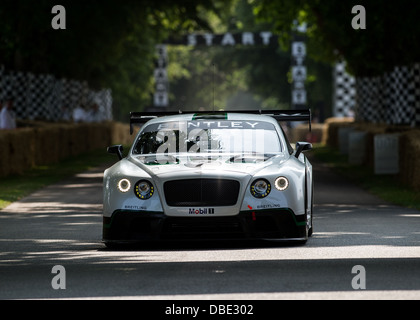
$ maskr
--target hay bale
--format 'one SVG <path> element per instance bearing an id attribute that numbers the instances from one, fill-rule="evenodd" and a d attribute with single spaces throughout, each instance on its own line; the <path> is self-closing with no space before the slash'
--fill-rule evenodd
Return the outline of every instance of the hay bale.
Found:
<path id="1" fill-rule="evenodd" d="M 67 158 L 71 155 L 70 146 L 70 139 L 71 135 L 69 134 L 70 130 L 70 124 L 63 124 L 59 127 L 58 132 L 58 136 L 60 144 L 59 153 L 59 160 L 62 160 Z"/>
<path id="2" fill-rule="evenodd" d="M 69 145 L 70 156 L 76 156 L 80 154 L 86 149 L 87 149 L 86 144 L 86 135 L 85 128 L 83 124 L 73 124 L 71 125 L 70 125 L 68 133 Z"/>
<path id="3" fill-rule="evenodd" d="M 10 170 L 10 164 L 9 166 L 10 159 L 10 155 L 8 151 L 9 149 L 9 144 L 10 140 L 9 135 L 10 135 L 9 131 L 0 130 L 0 145 L 2 146 L 0 149 L 0 177 L 3 177 L 8 175 Z"/>
<path id="4" fill-rule="evenodd" d="M 36 128 L 34 129 L 35 139 L 35 156 L 37 165 L 42 165 L 54 163 L 58 162 L 60 158 L 60 136 L 59 134 L 60 130 L 58 125 L 52 125 Z"/>
<path id="5" fill-rule="evenodd" d="M 5 171 L 9 174 L 22 174 L 27 168 L 31 168 L 35 163 L 33 156 L 33 133 L 32 129 L 24 128 L 16 130 L 9 131 L 7 135 L 7 140 L 5 143 L 3 151 L 8 160 L 6 163 Z"/>
<path id="6" fill-rule="evenodd" d="M 407 131 L 401 134 L 400 139 L 400 171 L 399 178 L 401 182 L 412 187 L 417 190 L 420 190 L 420 129 L 413 130 Z"/>
<path id="7" fill-rule="evenodd" d="M 325 120 L 325 122 L 324 137 L 322 142 L 323 144 L 334 148 L 339 148 L 338 133 L 339 128 L 344 127 L 350 127 L 354 125 L 354 118 L 329 118 Z"/>
<path id="8" fill-rule="evenodd" d="M 18 174 L 22 173 L 27 168 L 31 168 L 35 163 L 33 156 L 33 147 L 32 143 L 33 139 L 33 131 L 30 129 L 22 129 L 20 130 L 16 130 L 12 136 L 13 138 L 11 146 L 12 146 L 14 150 L 14 155 L 12 152 L 13 158 L 13 164 L 16 164 L 17 167 L 19 167 Z"/>
<path id="9" fill-rule="evenodd" d="M 111 138 L 111 128 L 110 124 L 106 123 L 99 123 L 97 124 L 92 124 L 89 128 L 90 133 L 89 136 L 89 148 L 93 150 L 96 149 L 106 149 L 106 147 L 110 145 Z"/>
<path id="10" fill-rule="evenodd" d="M 27 128 L 22 128 L 15 130 L 4 130 L 0 131 L 0 168 L 0 176 L 3 177 L 12 174 L 20 174 L 36 165 L 42 165 L 56 163 L 71 156 L 75 156 L 88 151 L 101 148 L 106 149 L 106 147 L 114 143 L 129 144 L 133 142 L 135 135 L 129 135 L 129 125 L 115 122 L 107 122 L 103 123 L 86 123 L 80 124 L 64 123 L 58 124 L 36 123 Z"/>
<path id="11" fill-rule="evenodd" d="M 374 167 L 374 139 L 375 135 L 388 133 L 387 129 L 390 125 L 382 124 L 376 124 L 359 122 L 354 123 L 354 130 L 366 132 L 366 154 L 365 165 L 366 165 L 372 168 Z"/>
<path id="12" fill-rule="evenodd" d="M 129 129 L 129 125 L 117 122 L 113 122 L 112 125 L 111 144 L 119 144 L 130 145 L 132 144 L 137 133 L 139 129 L 136 126 L 133 135 L 130 135 Z"/>
<path id="13" fill-rule="evenodd" d="M 309 131 L 309 128 L 307 124 L 302 124 L 290 130 L 289 136 L 290 142 L 305 141 L 313 143 L 319 143 L 323 141 L 324 139 L 324 135 L 326 126 L 327 125 L 318 123 L 314 123 L 311 125 L 313 130 Z"/>

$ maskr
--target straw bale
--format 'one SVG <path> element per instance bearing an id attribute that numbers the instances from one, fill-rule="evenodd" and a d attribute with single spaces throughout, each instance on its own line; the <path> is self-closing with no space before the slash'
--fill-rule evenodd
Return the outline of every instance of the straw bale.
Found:
<path id="1" fill-rule="evenodd" d="M 353 126 L 354 122 L 354 118 L 329 118 L 325 120 L 325 124 L 326 128 L 324 129 L 324 133 L 323 144 L 335 148 L 339 148 L 338 135 L 339 128 L 344 127 L 349 127 Z"/>
<path id="2" fill-rule="evenodd" d="M 418 129 L 414 130 L 407 131 L 401 134 L 400 141 L 400 181 L 420 191 L 420 130 Z"/>
<path id="3" fill-rule="evenodd" d="M 290 133 L 288 135 L 290 142 L 304 141 L 311 142 L 311 143 L 322 142 L 324 138 L 323 136 L 324 136 L 326 126 L 325 124 L 313 123 L 312 125 L 312 129 L 310 132 L 307 124 L 302 124 L 292 129 Z"/>
<path id="4" fill-rule="evenodd" d="M 0 152 L 0 177 L 8 175 L 9 171 L 9 163 L 10 159 L 9 148 L 10 135 L 9 131 L 1 130 L 0 131 L 0 147 L 1 145 Z"/>
<path id="5" fill-rule="evenodd" d="M 136 126 L 133 135 L 130 135 L 129 130 L 129 126 L 130 125 L 117 122 L 116 122 L 112 124 L 111 135 L 111 144 L 116 144 L 131 145 L 133 142 L 136 135 L 138 131 L 138 129 Z"/>

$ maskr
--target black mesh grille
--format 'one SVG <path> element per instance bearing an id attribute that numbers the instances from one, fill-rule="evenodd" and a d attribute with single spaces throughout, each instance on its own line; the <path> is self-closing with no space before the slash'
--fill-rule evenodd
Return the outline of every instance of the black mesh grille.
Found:
<path id="1" fill-rule="evenodd" d="M 164 183 L 164 189 L 166 201 L 169 206 L 182 207 L 207 206 L 231 206 L 236 204 L 238 198 L 240 183 L 234 180 L 216 179 L 191 179 L 189 180 L 179 180 L 169 181 Z"/>

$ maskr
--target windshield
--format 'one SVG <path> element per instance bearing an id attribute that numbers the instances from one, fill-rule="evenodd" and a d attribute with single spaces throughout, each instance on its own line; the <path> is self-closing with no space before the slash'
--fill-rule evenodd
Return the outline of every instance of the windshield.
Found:
<path id="1" fill-rule="evenodd" d="M 277 132 L 273 124 L 267 122 L 255 121 L 211 120 L 194 120 L 183 122 L 172 122 L 158 123 L 149 125 L 142 131 L 135 144 L 133 150 L 133 154 L 170 154 L 186 152 L 191 153 L 229 153 L 238 154 L 247 153 L 270 154 L 277 154 L 282 151 L 281 146 Z"/>

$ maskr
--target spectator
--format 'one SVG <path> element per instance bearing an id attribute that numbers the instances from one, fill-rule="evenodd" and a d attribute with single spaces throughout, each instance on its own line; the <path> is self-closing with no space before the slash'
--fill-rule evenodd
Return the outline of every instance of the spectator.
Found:
<path id="1" fill-rule="evenodd" d="M 15 129 L 16 127 L 16 123 L 15 116 L 13 110 L 13 99 L 8 97 L 5 101 L 0 113 L 0 129 Z"/>
<path id="2" fill-rule="evenodd" d="M 77 106 L 73 111 L 73 121 L 76 123 L 85 122 L 87 118 L 87 114 L 85 110 L 82 106 Z"/>
<path id="3" fill-rule="evenodd" d="M 67 105 L 63 105 L 61 109 L 61 120 L 68 122 L 70 122 L 72 119 L 72 115 L 70 110 L 69 109 Z"/>
<path id="4" fill-rule="evenodd" d="M 87 114 L 87 121 L 96 123 L 97 122 L 101 122 L 102 120 L 101 114 L 99 109 L 99 105 L 97 103 L 93 103 L 91 107 L 91 109 Z"/>

